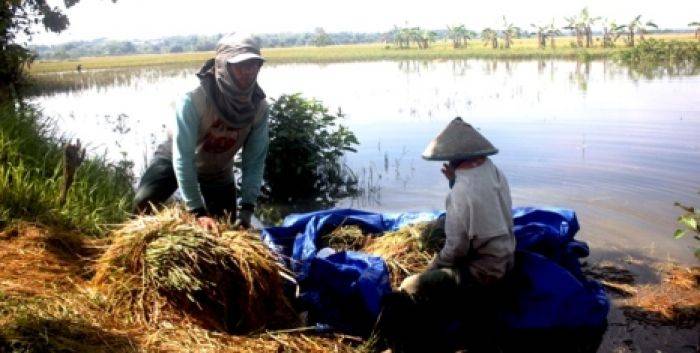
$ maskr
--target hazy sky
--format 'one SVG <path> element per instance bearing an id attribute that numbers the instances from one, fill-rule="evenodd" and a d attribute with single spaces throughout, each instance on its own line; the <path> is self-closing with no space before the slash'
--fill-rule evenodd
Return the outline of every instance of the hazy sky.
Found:
<path id="1" fill-rule="evenodd" d="M 607 17 L 623 23 L 640 13 L 645 20 L 652 20 L 662 28 L 685 28 L 689 22 L 700 21 L 700 0 L 548 0 L 466 1 L 432 0 L 428 1 L 368 0 L 337 1 L 333 0 L 303 0 L 281 1 L 263 0 L 241 1 L 208 0 L 186 1 L 160 0 L 120 0 L 115 4 L 108 0 L 83 0 L 68 11 L 71 25 L 68 30 L 58 35 L 42 33 L 34 37 L 33 44 L 48 44 L 105 37 L 112 39 L 147 39 L 175 35 L 198 34 L 213 34 L 240 30 L 257 33 L 292 32 L 312 31 L 316 27 L 323 27 L 327 32 L 348 31 L 364 32 L 387 31 L 394 25 L 408 24 L 433 29 L 443 28 L 448 24 L 466 24 L 468 28 L 478 29 L 501 26 L 503 14 L 518 26 L 527 27 L 532 23 L 547 23 L 553 19 L 562 26 L 562 17 L 573 15 L 586 5 L 593 16 Z M 48 2 L 58 5 L 63 1 L 52 0 Z"/>

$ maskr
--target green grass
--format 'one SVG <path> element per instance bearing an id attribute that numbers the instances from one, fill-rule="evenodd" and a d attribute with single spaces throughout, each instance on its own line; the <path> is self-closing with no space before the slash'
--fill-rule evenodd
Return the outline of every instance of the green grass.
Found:
<path id="1" fill-rule="evenodd" d="M 103 229 L 104 225 L 123 221 L 127 215 L 133 195 L 131 184 L 133 180 L 129 163 L 108 164 L 103 157 L 86 159 L 77 172 L 65 204 L 60 204 L 59 198 L 62 181 L 62 150 L 61 143 L 51 122 L 46 120 L 35 110 L 30 107 L 18 108 L 9 104 L 0 106 L 0 218 L 6 220 L 21 219 L 70 228 L 90 234 L 99 234 Z"/>
<path id="2" fill-rule="evenodd" d="M 357 61 L 457 59 L 475 58 L 512 59 L 554 58 L 577 58 L 592 59 L 608 57 L 626 49 L 620 41 L 617 48 L 601 48 L 598 40 L 593 48 L 572 48 L 570 44 L 574 39 L 570 37 L 556 38 L 557 48 L 538 49 L 534 38 L 516 39 L 511 49 L 495 49 L 483 46 L 480 40 L 471 40 L 467 48 L 453 49 L 450 44 L 441 41 L 434 44 L 428 49 L 419 49 L 414 47 L 407 49 L 399 49 L 391 44 L 379 44 L 336 45 L 323 47 L 300 47 L 263 49 L 263 54 L 270 63 L 319 63 Z M 37 61 L 31 67 L 31 74 L 66 71 L 74 71 L 79 63 L 84 70 L 98 69 L 161 66 L 189 67 L 198 65 L 213 56 L 213 52 L 194 52 L 190 53 L 133 55 L 127 56 L 89 57 L 65 61 Z M 663 39 L 693 40 L 692 35 L 657 35 L 651 37 Z"/>

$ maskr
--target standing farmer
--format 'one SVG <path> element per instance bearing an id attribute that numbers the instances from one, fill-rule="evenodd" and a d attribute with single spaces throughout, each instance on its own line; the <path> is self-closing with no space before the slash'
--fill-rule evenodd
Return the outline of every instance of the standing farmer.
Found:
<path id="1" fill-rule="evenodd" d="M 186 94 L 176 107 L 176 124 L 167 141 L 158 147 L 153 161 L 146 170 L 139 185 L 134 202 L 135 212 L 148 212 L 151 204 L 162 205 L 179 187 L 188 211 L 196 216 L 200 225 L 212 229 L 216 227 L 216 222 L 212 217 L 227 214 L 236 224 L 246 228 L 250 226 L 251 219 L 260 189 L 269 142 L 268 129 L 268 105 L 264 93 L 257 83 L 257 75 L 265 59 L 260 54 L 259 40 L 249 35 L 236 33 L 222 37 L 218 44 L 215 58 L 208 60 L 197 74 L 200 81 L 199 86 Z M 235 154 L 242 149 L 241 209 L 236 218 L 236 188 L 233 170 Z"/>

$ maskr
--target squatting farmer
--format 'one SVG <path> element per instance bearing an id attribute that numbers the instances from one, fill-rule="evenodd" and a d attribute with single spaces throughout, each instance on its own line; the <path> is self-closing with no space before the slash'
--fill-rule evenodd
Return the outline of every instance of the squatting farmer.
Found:
<path id="1" fill-rule="evenodd" d="M 260 189 L 269 142 L 268 129 L 268 105 L 264 93 L 257 83 L 257 75 L 264 61 L 260 53 L 259 39 L 250 35 L 236 33 L 222 37 L 217 46 L 215 57 L 207 61 L 198 73 L 199 86 L 186 94 L 176 107 L 175 124 L 167 140 L 158 147 L 152 163 L 148 166 L 139 184 L 134 201 L 135 213 L 149 212 L 152 205 L 162 205 L 179 187 L 187 209 L 196 216 L 201 225 L 210 229 L 216 226 L 215 216 L 229 215 L 235 224 L 244 227 L 250 227 L 251 219 Z M 242 149 L 241 208 L 236 218 L 237 199 L 234 172 L 234 155 Z"/>
<path id="2" fill-rule="evenodd" d="M 513 231 L 512 202 L 508 183 L 503 173 L 488 157 L 498 152 L 492 144 L 470 125 L 456 117 L 429 145 L 423 153 L 423 159 L 448 162 L 443 164 L 442 171 L 447 178 L 451 189 L 446 200 L 446 217 L 439 219 L 444 222 L 445 244 L 425 272 L 407 277 L 402 283 L 398 295 L 399 301 L 394 300 L 390 310 L 385 305 L 385 312 L 389 316 L 384 324 L 388 339 L 396 352 L 428 352 L 455 351 L 455 346 L 465 344 L 459 340 L 482 341 L 478 344 L 487 345 L 488 336 L 496 333 L 488 331 L 488 317 L 493 316 L 492 305 L 506 305 L 498 302 L 498 292 L 502 293 L 503 278 L 513 266 L 516 243 Z M 460 322 L 461 327 L 455 332 L 455 321 Z"/>

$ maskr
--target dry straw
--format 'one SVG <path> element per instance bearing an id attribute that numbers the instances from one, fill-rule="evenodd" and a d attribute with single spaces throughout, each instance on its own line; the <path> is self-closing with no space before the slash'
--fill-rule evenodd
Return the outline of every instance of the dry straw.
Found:
<path id="1" fill-rule="evenodd" d="M 150 324 L 174 315 L 188 317 L 204 327 L 227 332 L 248 332 L 266 327 L 278 327 L 295 324 L 296 316 L 283 292 L 283 283 L 280 274 L 283 270 L 272 253 L 260 240 L 257 234 L 240 231 L 224 231 L 216 235 L 196 225 L 193 219 L 180 209 L 167 209 L 155 215 L 139 217 L 124 225 L 113 233 L 111 244 L 97 262 L 93 283 L 108 299 L 108 309 L 132 322 Z"/>
<path id="2" fill-rule="evenodd" d="M 361 229 L 357 226 L 340 226 L 328 234 L 321 237 L 321 247 L 329 247 L 339 251 L 348 250 L 359 251 L 371 241 L 372 235 L 363 233 Z"/>
<path id="3" fill-rule="evenodd" d="M 322 246 L 328 246 L 338 251 L 345 250 L 358 250 L 382 257 L 386 261 L 390 271 L 392 285 L 397 288 L 405 278 L 413 274 L 419 273 L 427 268 L 435 253 L 439 251 L 444 243 L 444 234 L 435 222 L 424 222 L 404 227 L 396 231 L 388 232 L 380 236 L 363 234 L 362 230 L 356 226 L 342 226 L 325 236 L 321 238 Z"/>
<path id="4" fill-rule="evenodd" d="M 700 321 L 700 267 L 689 268 L 677 266 L 670 266 L 664 270 L 664 278 L 662 284 L 640 286 L 638 293 L 623 304 L 623 309 L 626 316 L 644 323 L 654 325 L 671 325 L 683 328 L 694 328 Z"/>

